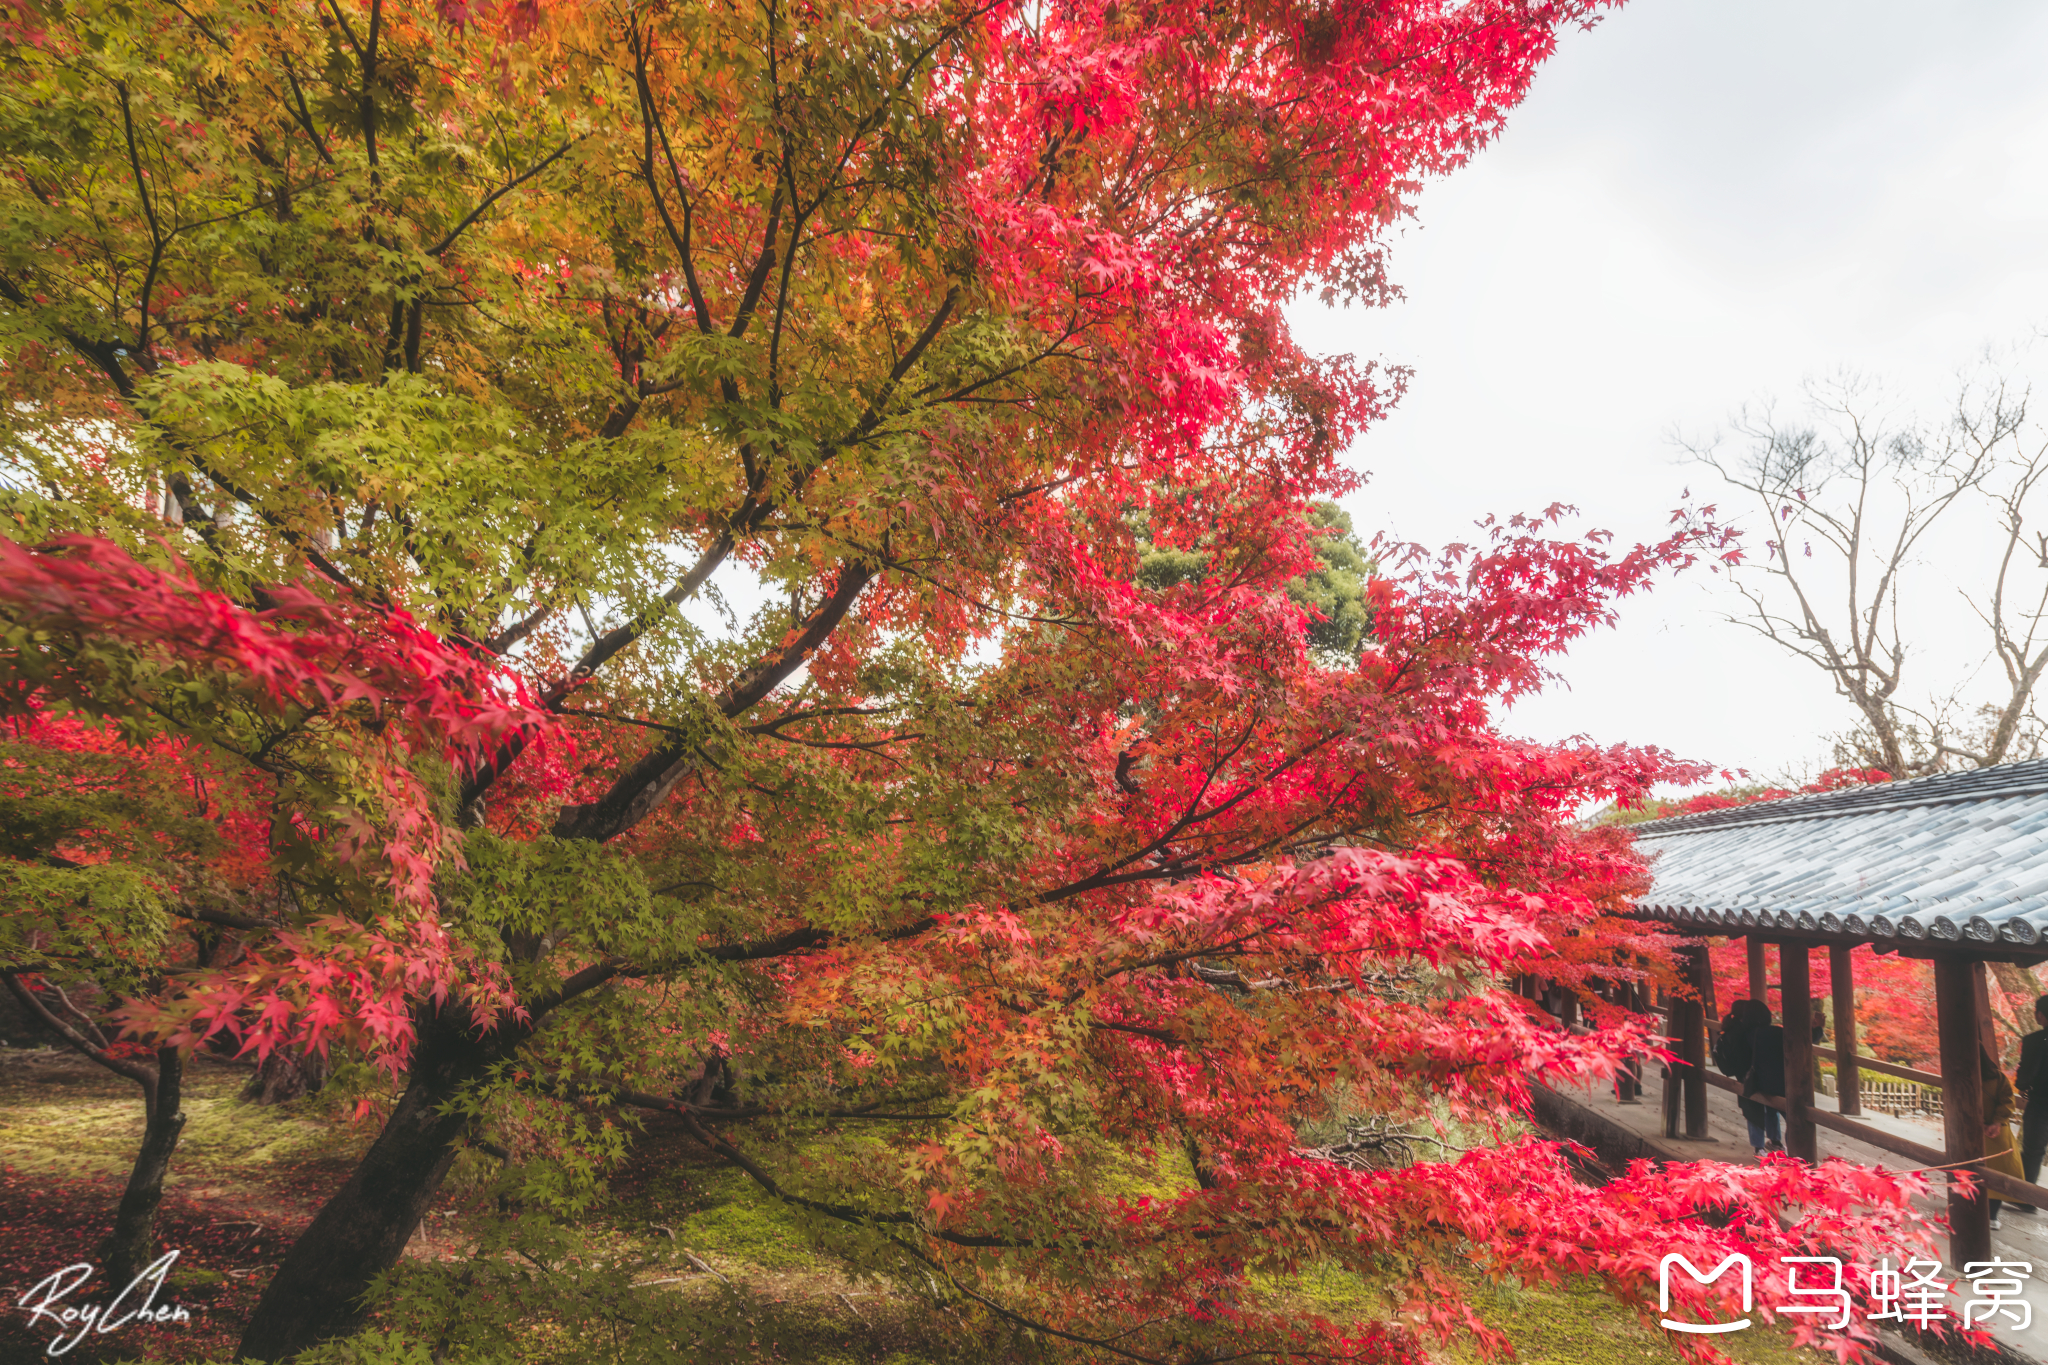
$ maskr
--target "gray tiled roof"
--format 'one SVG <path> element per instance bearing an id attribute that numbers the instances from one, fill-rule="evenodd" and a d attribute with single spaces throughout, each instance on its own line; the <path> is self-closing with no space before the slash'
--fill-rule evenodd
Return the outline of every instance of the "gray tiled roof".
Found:
<path id="1" fill-rule="evenodd" d="M 1635 825 L 1638 849 L 1653 856 L 1653 887 L 1638 901 L 1638 913 L 1709 933 L 1741 933 L 1751 929 L 1797 929 L 1863 940 L 1927 940 L 2048 947 L 2048 761 L 2036 761 L 1766 802 Z"/>

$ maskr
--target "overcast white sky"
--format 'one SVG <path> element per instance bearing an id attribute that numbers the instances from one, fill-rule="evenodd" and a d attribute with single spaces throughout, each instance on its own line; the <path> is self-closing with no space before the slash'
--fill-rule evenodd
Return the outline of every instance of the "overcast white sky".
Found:
<path id="1" fill-rule="evenodd" d="M 1384 312 L 1300 310 L 1295 323 L 1310 346 L 1413 365 L 1416 379 L 1399 410 L 1362 440 L 1353 458 L 1374 477 L 1350 507 L 1361 529 L 1433 543 L 1469 537 L 1474 518 L 1570 502 L 1625 540 L 1655 537 L 1686 486 L 1702 501 L 1714 494 L 1712 475 L 1679 463 L 1670 434 L 1712 431 L 1742 400 L 1795 393 L 1802 378 L 1851 364 L 1935 393 L 1987 342 L 2008 342 L 2048 326 L 2048 8 L 2021 0 L 1636 0 L 1589 32 L 1569 34 L 1496 145 L 1421 197 L 1419 217 L 1394 240 L 1393 270 L 1408 300 Z M 1721 619 L 1733 604 L 1722 581 L 1697 572 L 1628 608 L 1619 628 L 1580 645 L 1565 666 L 1570 685 L 1518 706 L 1507 728 L 1534 737 L 1651 743 L 1765 776 L 1812 763 L 1852 717 L 1821 677 Z M 1951 587 L 1930 588 L 1909 605 L 1952 617 Z"/>

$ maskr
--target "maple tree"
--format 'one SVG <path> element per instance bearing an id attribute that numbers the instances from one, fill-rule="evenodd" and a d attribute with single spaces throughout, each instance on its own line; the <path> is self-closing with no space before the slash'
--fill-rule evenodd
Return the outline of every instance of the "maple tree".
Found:
<path id="1" fill-rule="evenodd" d="M 1825 770 L 1812 780 L 1794 788 L 1766 783 L 1732 784 L 1721 789 L 1681 798 L 1665 798 L 1649 801 L 1629 810 L 1615 812 L 1616 818 L 1627 823 L 1728 809 L 1795 796 L 1810 795 L 1892 781 L 1891 775 L 1882 769 L 1837 767 Z M 1723 773 L 1724 778 L 1732 778 L 1735 774 Z"/>
<path id="2" fill-rule="evenodd" d="M 1183 5 L 478 6 L 332 2 L 316 14 L 221 2 L 52 15 L 0 73 L 0 316 L 5 316 L 3 681 L 14 712 L 87 717 L 133 744 L 186 743 L 262 789 L 268 902 L 234 929 L 237 954 L 127 1003 L 128 1028 L 157 1045 L 348 1046 L 384 1065 L 397 1090 L 372 1149 L 284 1260 L 247 1329 L 243 1354 L 272 1360 L 355 1329 L 468 1143 L 499 1149 L 510 1223 L 480 1240 L 464 1286 L 385 1301 L 427 1340 L 489 1339 L 520 1292 L 504 1257 L 584 1209 L 634 1110 L 658 1112 L 882 1273 L 919 1277 L 990 1316 L 1102 1357 L 1179 1361 L 1232 1350 L 1401 1358 L 1424 1331 L 1487 1330 L 1463 1303 L 1454 1272 L 1600 1275 L 1638 1304 L 1663 1253 L 1893 1246 L 1918 1235 L 1903 1180 L 1845 1167 L 1679 1170 L 1583 1189 L 1550 1144 L 1510 1140 L 1451 1162 L 1366 1170 L 1309 1151 L 1303 1130 L 1360 1113 L 1409 1124 L 1449 1115 L 1503 1138 L 1532 1081 L 1599 1074 L 1649 1045 L 1649 1020 L 1616 1016 L 1591 1037 L 1558 1033 L 1495 983 L 1555 955 L 1654 951 L 1602 938 L 1643 874 L 1617 831 L 1580 828 L 1579 805 L 1695 773 L 1657 750 L 1511 741 L 1491 721 L 1620 598 L 1724 542 L 1690 516 L 1647 548 L 1562 537 L 1559 508 L 1436 555 L 1382 542 L 1340 555 L 1323 501 L 1355 486 L 1339 457 L 1392 391 L 1370 368 L 1301 352 L 1282 309 L 1305 290 L 1368 304 L 1388 296 L 1378 234 L 1492 134 L 1582 3 Z M 1398 1323 L 1306 1321 L 1259 1289 L 1261 1275 L 1316 1262 L 1377 1276 L 1399 1255 Z M 619 1284 L 610 1326 L 658 1352 L 680 1311 Z M 767 604 L 722 633 L 689 611 L 726 576 L 765 584 Z"/>
<path id="3" fill-rule="evenodd" d="M 152 1047 L 122 1039 L 108 1010 L 122 999 L 162 989 L 164 969 L 173 963 L 163 896 L 173 886 L 209 903 L 237 899 L 246 882 L 246 810 L 217 770 L 176 739 L 153 745 L 141 754 L 73 717 L 34 710 L 14 716 L 0 745 L 0 900 L 8 909 L 0 919 L 0 979 L 27 1019 L 140 1090 L 145 1110 L 144 1136 L 103 1254 L 112 1277 L 132 1278 L 152 1256 L 152 1228 L 169 1162 L 185 1120 L 181 1102 L 185 1054 L 175 1045 Z"/>
<path id="4" fill-rule="evenodd" d="M 334 1004 L 350 983 L 332 934 L 322 940 L 321 989 L 283 988 L 258 951 L 225 952 L 230 931 L 259 931 L 292 948 L 306 933 L 278 929 L 279 897 L 323 893 L 348 864 L 381 863 L 371 874 L 397 904 L 418 903 L 439 842 L 409 771 L 397 764 L 369 765 L 374 784 L 357 806 L 319 806 L 309 795 L 346 796 L 348 769 L 414 732 L 405 711 L 436 710 L 433 738 L 453 750 L 503 732 L 494 697 L 448 693 L 473 670 L 429 637 L 390 621 L 366 644 L 345 612 L 281 592 L 268 612 L 253 615 L 190 583 L 151 572 L 107 544 L 52 542 L 40 557 L 0 540 L 0 569 L 11 608 L 12 686 L 0 705 L 11 726 L 0 748 L 0 881 L 8 910 L 0 919 L 0 977 L 27 1015 L 96 1063 L 138 1084 L 145 1104 L 144 1136 L 105 1251 L 110 1278 L 125 1284 L 153 1257 L 151 1225 L 185 1117 L 180 1106 L 186 1053 L 224 1027 L 268 1058 L 282 1041 L 325 1050 L 325 1029 L 365 1030 L 386 1047 L 410 1027 L 399 1003 L 433 962 L 415 933 L 379 976 L 355 982 L 356 1009 L 344 1015 Z M 377 736 L 353 752 L 334 726 L 313 746 L 302 735 L 318 716 L 375 700 Z M 196 1005 L 208 1028 L 165 1031 L 149 1045 L 117 1038 L 124 1016 Z M 325 887 L 301 814 L 311 805 L 329 824 Z M 276 621 L 295 618 L 339 628 L 279 636 Z M 176 989 L 169 977 L 182 969 L 218 976 Z M 89 988 L 82 1004 L 63 988 L 65 977 Z M 363 938 L 362 929 L 337 925 L 341 943 Z M 266 1008 L 242 1018 L 253 999 Z"/>

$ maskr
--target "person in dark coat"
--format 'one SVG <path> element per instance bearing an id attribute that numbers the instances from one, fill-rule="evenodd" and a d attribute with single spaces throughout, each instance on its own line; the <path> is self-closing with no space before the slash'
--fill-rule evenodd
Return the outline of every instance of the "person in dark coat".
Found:
<path id="1" fill-rule="evenodd" d="M 1712 1061 L 1723 1075 L 1739 1081 L 1749 1070 L 1751 1062 L 1749 1031 L 1753 1024 L 1751 1016 L 1752 1000 L 1742 999 L 1734 1002 L 1721 1022 L 1714 1045 Z"/>
<path id="2" fill-rule="evenodd" d="M 1768 1150 L 1782 1150 L 1780 1112 L 1754 1099 L 1757 1094 L 1779 1096 L 1784 1089 L 1782 1030 L 1772 1025 L 1772 1014 L 1764 1002 L 1746 999 L 1735 1001 L 1722 1022 L 1713 1057 L 1718 1070 L 1743 1084 L 1738 1103 L 1747 1124 L 1752 1145 L 1759 1155 Z M 1762 1048 L 1761 1080 L 1767 1084 L 1759 1085 L 1759 1044 Z"/>
<path id="3" fill-rule="evenodd" d="M 2035 1001 L 2034 1015 L 2041 1028 L 2022 1039 L 2014 1086 L 2026 1096 L 2021 1123 L 2021 1157 L 2025 1179 L 2037 1184 L 2044 1155 L 2048 1150 L 2048 994 Z"/>
<path id="4" fill-rule="evenodd" d="M 1786 1091 L 1783 1029 L 1772 1022 L 1771 1011 L 1761 1002 L 1753 1002 L 1748 1033 L 1750 1067 L 1743 1081 L 1742 1098 L 1748 1102 L 1743 1107 L 1752 1147 L 1759 1156 L 1772 1151 L 1783 1152 L 1780 1110 L 1755 1102 L 1758 1097 L 1783 1101 Z"/>

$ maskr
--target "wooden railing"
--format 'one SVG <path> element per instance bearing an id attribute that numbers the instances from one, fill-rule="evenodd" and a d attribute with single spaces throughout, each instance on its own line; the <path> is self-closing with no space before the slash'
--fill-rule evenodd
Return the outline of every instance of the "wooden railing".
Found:
<path id="1" fill-rule="evenodd" d="M 1858 1093 L 1859 1105 L 1864 1112 L 1901 1117 L 1916 1113 L 1939 1119 L 1945 1111 L 1944 1097 L 1939 1089 L 1915 1082 L 1897 1081 L 1874 1077 L 1866 1077 L 1861 1080 Z"/>
<path id="2" fill-rule="evenodd" d="M 1829 1111 L 1801 1105 L 1797 1117 L 1914 1162 L 1930 1170 L 1952 1168 L 1947 1153 Z M 1971 1168 L 1968 1173 L 1984 1183 L 1990 1194 L 2001 1200 L 2048 1209 L 2048 1189 L 1997 1172 Z M 1705 1081 L 1739 1096 L 1741 1092 L 1739 1081 L 1707 1072 Z M 1791 1101 L 1757 1096 L 1756 1102 L 1794 1117 Z"/>
<path id="3" fill-rule="evenodd" d="M 1890 1063 L 1859 1053 L 1852 1060 L 1859 1071 L 1875 1072 L 1936 1087 L 1941 1083 L 1941 1074 Z M 1816 1044 L 1811 1049 L 1815 1056 L 1841 1064 L 1836 1049 Z M 1718 1034 L 1718 1025 L 1709 1024 L 1710 1040 Z"/>
<path id="4" fill-rule="evenodd" d="M 1942 1079 L 1939 1073 L 1929 1072 L 1882 1061 L 1858 1053 L 1853 1059 L 1854 1066 L 1860 1071 L 1875 1072 L 1939 1088 Z M 1811 1049 L 1815 1056 L 1841 1064 L 1836 1049 L 1816 1045 Z"/>

